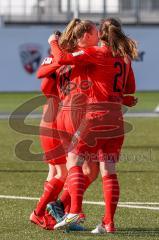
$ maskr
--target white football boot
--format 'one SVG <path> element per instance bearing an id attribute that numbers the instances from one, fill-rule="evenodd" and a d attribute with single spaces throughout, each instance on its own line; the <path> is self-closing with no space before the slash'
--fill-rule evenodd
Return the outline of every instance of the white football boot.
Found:
<path id="1" fill-rule="evenodd" d="M 57 223 L 54 227 L 54 229 L 62 228 L 73 223 L 79 222 L 78 221 L 80 217 L 79 218 L 79 214 L 72 214 L 70 213 L 66 215 L 62 218 L 62 220 Z"/>
<path id="2" fill-rule="evenodd" d="M 97 226 L 93 231 L 92 229 L 91 233 L 96 234 L 112 233 L 115 233 L 116 230 L 113 223 L 105 225 L 103 225 L 102 223 L 98 225 Z"/>

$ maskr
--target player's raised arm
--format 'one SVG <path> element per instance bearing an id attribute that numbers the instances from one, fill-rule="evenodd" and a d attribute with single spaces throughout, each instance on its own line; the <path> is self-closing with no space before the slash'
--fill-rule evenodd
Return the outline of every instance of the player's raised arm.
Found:
<path id="1" fill-rule="evenodd" d="M 62 65 L 74 64 L 78 64 L 93 63 L 96 59 L 96 48 L 95 48 L 91 46 L 95 46 L 97 47 L 99 39 L 98 34 L 98 30 L 95 24 L 89 20 L 82 20 L 74 18 L 68 25 L 60 37 L 55 33 L 50 36 L 48 40 L 48 41 L 51 46 L 51 51 L 54 56 L 56 61 Z"/>
<path id="2" fill-rule="evenodd" d="M 91 63 L 95 64 L 98 63 L 97 56 L 99 54 L 98 47 L 94 46 L 95 47 L 90 47 L 86 49 L 80 49 L 71 53 L 67 53 L 62 51 L 59 46 L 57 40 L 54 40 L 50 42 L 51 50 L 55 58 L 55 61 L 62 65 L 73 64 L 86 64 Z"/>

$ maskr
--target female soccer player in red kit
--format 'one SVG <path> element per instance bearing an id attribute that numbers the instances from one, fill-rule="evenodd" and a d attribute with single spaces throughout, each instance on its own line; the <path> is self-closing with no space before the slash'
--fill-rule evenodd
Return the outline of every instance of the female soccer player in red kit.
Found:
<path id="1" fill-rule="evenodd" d="M 85 88 L 85 84 L 81 85 L 81 81 L 87 77 L 86 71 L 86 67 L 82 66 L 81 68 L 74 66 L 62 67 L 59 72 L 57 71 L 58 80 L 56 81 L 60 84 L 58 86 L 60 99 L 62 100 L 62 111 L 59 113 L 57 123 L 58 121 L 58 130 L 62 130 L 67 132 L 73 134 L 80 124 L 80 120 L 85 113 L 84 106 L 86 105 L 82 102 L 85 98 L 85 94 L 80 94 L 80 98 L 78 98 L 79 94 L 83 92 L 82 88 Z M 76 159 L 78 163 L 72 166 L 69 160 L 67 161 L 67 165 L 69 173 L 67 180 L 68 184 L 69 193 L 72 199 L 71 200 L 70 216 L 69 223 L 73 222 L 78 217 L 76 213 L 80 213 L 81 211 L 83 195 L 84 192 L 88 186 L 86 182 L 82 167 L 83 163 L 80 163 L 80 159 Z M 70 92 L 69 86 L 65 86 L 65 82 L 69 81 L 69 73 L 72 79 L 76 75 L 82 75 L 79 79 L 79 88 L 74 88 L 74 94 L 72 94 L 72 88 Z M 98 34 L 96 28 L 94 32 L 95 40 L 90 37 L 86 45 L 88 47 L 98 43 Z M 86 28 L 86 30 L 91 32 L 93 24 L 92 22 L 90 27 L 90 21 L 83 21 L 83 29 Z M 76 24 L 73 20 L 69 25 L 66 31 L 68 33 L 63 36 L 69 36 L 69 30 Z M 66 51 L 68 51 L 67 47 L 66 38 L 62 46 Z M 67 144 L 63 141 L 65 148 L 68 153 L 68 159 L 70 154 L 67 148 Z M 74 121 L 71 125 L 72 117 L 72 113 L 74 114 Z M 69 123 L 69 128 L 65 128 L 65 124 Z M 92 165 L 97 166 L 96 162 Z M 70 47 L 71 51 L 72 49 L 71 42 Z M 73 111 L 71 110 L 72 106 L 74 107 Z M 59 120 L 61 125 L 59 128 Z M 86 88 L 84 92 L 86 94 Z"/>
<path id="2" fill-rule="evenodd" d="M 121 108 L 121 104 L 123 103 L 123 99 L 127 104 L 127 100 L 132 99 L 132 105 L 136 103 L 136 99 L 129 97 L 124 98 L 124 94 L 131 94 L 135 92 L 135 81 L 133 72 L 131 66 L 131 59 L 134 59 L 137 55 L 137 51 L 135 42 L 126 36 L 123 32 L 120 23 L 116 20 L 111 18 L 103 21 L 100 27 L 100 35 L 102 46 L 100 47 L 91 47 L 85 50 L 81 50 L 71 54 L 62 54 L 58 46 L 56 41 L 52 41 L 52 45 L 54 49 L 54 55 L 56 60 L 61 64 L 75 64 L 79 66 L 82 64 L 93 64 L 88 66 L 87 73 L 88 79 L 91 83 L 88 98 L 88 103 L 101 103 L 93 106 L 98 107 L 95 115 L 91 113 L 88 113 L 88 118 L 90 118 L 90 123 L 89 128 L 95 126 L 99 127 L 100 125 L 102 131 L 107 129 L 106 133 L 111 132 L 110 134 L 105 136 L 102 134 L 98 136 L 98 140 L 96 137 L 96 149 L 101 150 L 101 155 L 100 168 L 103 181 L 103 190 L 105 202 L 105 215 L 101 224 L 91 233 L 111 232 L 111 233 L 115 232 L 114 220 L 114 216 L 119 198 L 119 185 L 115 169 L 115 165 L 118 160 L 124 138 L 123 119 Z M 83 44 L 88 35 L 88 31 L 83 31 L 83 34 L 79 35 L 77 29 L 82 28 L 82 20 L 79 24 L 72 30 L 72 34 L 74 41 L 79 47 L 81 43 Z M 54 227 L 60 227 L 67 224 L 69 221 L 70 216 L 76 218 L 75 214 L 71 214 Z M 70 161 L 73 166 L 77 166 L 76 156 L 71 153 Z M 95 34 L 95 28 L 92 23 L 92 38 L 94 37 L 93 30 Z M 104 116 L 102 106 L 106 107 L 105 112 L 107 112 L 106 117 Z M 112 129 L 111 124 L 120 129 L 111 131 Z M 87 139 L 87 144 L 91 146 L 91 138 Z M 74 82 L 79 80 L 77 76 L 74 76 Z M 104 128 L 103 125 L 107 125 L 107 128 Z"/>
<path id="3" fill-rule="evenodd" d="M 49 68 L 46 72 L 45 66 L 46 62 L 50 61 L 52 71 L 54 71 L 60 66 L 51 62 L 53 61 L 52 57 L 48 57 L 50 58 L 45 59 L 43 63 L 43 74 L 48 73 L 48 76 L 43 79 L 41 85 L 41 89 L 47 99 L 47 101 L 43 108 L 43 113 L 42 118 L 40 124 L 40 140 L 42 148 L 44 151 L 44 161 L 49 165 L 49 171 L 48 175 L 47 180 L 44 184 L 44 191 L 37 205 L 35 210 L 33 212 L 30 217 L 31 222 L 36 224 L 45 229 L 53 230 L 56 222 L 46 211 L 46 207 L 48 203 L 52 201 L 56 201 L 58 196 L 62 189 L 67 175 L 66 162 L 66 158 L 63 150 L 63 155 L 56 158 L 54 152 L 58 145 L 60 145 L 60 141 L 54 137 L 54 132 L 52 132 L 56 130 L 56 117 L 58 109 L 58 94 L 56 86 L 55 78 L 55 74 L 49 73 Z M 41 73 L 39 70 L 38 74 L 40 75 Z"/>
<path id="4" fill-rule="evenodd" d="M 56 121 L 54 121 L 56 118 L 58 106 L 58 102 L 55 100 L 58 95 L 56 87 L 56 76 L 55 70 L 59 68 L 58 64 L 54 63 L 53 57 L 49 57 L 44 60 L 42 64 L 38 70 L 37 75 L 38 78 L 44 78 L 41 85 L 42 91 L 48 99 L 47 103 L 44 107 L 42 120 L 40 126 L 41 132 L 40 130 L 41 135 L 40 135 L 42 147 L 45 152 L 45 156 L 44 154 L 45 159 L 49 165 L 49 169 L 50 169 L 48 177 L 43 195 L 40 199 L 35 210 L 32 214 L 30 218 L 31 221 L 39 225 L 44 228 L 48 228 L 52 229 L 53 224 L 50 226 L 48 221 L 46 219 L 48 216 L 43 217 L 45 212 L 46 205 L 50 202 L 55 201 L 59 193 L 62 189 L 61 188 L 66 176 L 66 169 L 65 165 L 66 161 L 64 156 L 58 159 L 55 159 L 55 153 L 52 157 L 53 151 L 57 147 L 58 143 L 54 136 L 53 129 L 56 130 Z M 86 162 L 83 166 L 85 188 L 87 188 L 91 182 L 95 180 L 98 174 L 98 167 L 96 163 L 94 168 L 88 164 Z M 67 188 L 63 193 L 60 199 L 64 207 L 69 209 L 70 203 L 70 197 Z M 50 129 L 49 137 L 48 138 L 46 129 Z M 75 226 L 70 229 L 76 229 L 80 230 L 79 226 L 75 228 Z M 57 187 L 55 185 L 59 184 L 61 179 L 62 184 Z M 49 190 L 47 186 L 51 186 Z M 49 119 L 45 116 L 48 115 Z M 90 169 L 93 171 L 90 173 Z M 53 175 L 55 170 L 55 176 Z M 39 222 L 45 222 L 42 224 Z"/>

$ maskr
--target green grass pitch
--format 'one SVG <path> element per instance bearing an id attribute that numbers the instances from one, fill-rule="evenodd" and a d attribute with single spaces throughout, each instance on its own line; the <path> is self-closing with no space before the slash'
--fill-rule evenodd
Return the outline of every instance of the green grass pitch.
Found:
<path id="1" fill-rule="evenodd" d="M 92 236 L 89 230 L 93 229 L 99 222 L 104 212 L 104 207 L 95 205 L 84 204 L 84 210 L 87 216 L 87 220 L 84 225 L 89 229 L 85 232 L 81 232 L 64 233 L 61 231 L 49 231 L 43 230 L 36 226 L 30 223 L 28 219 L 31 212 L 36 205 L 36 201 L 32 200 L 24 200 L 6 199 L 0 198 L 0 239 L 5 240 L 42 240 L 72 240 L 76 239 L 89 240 L 99 240 L 103 239 L 114 240 L 134 240 L 141 239 L 148 240 L 150 239 L 155 240 L 159 239 L 159 210 L 124 208 L 118 208 L 116 215 L 116 225 L 118 232 L 113 235 L 108 235 Z M 133 125 L 133 130 L 126 135 L 124 146 L 121 156 L 121 159 L 117 166 L 121 190 L 120 202 L 154 202 L 158 204 L 153 206 L 159 207 L 159 183 L 158 185 L 159 173 L 159 138 L 158 136 L 159 122 L 158 118 L 127 118 L 126 120 Z M 31 136 L 17 133 L 10 128 L 7 120 L 0 120 L 0 195 L 39 197 L 42 193 L 43 187 L 43 183 L 47 175 L 47 165 L 42 162 L 34 162 L 29 159 L 26 161 L 22 161 L 15 156 L 14 150 L 16 143 L 23 139 L 33 139 L 32 152 L 37 153 L 41 152 L 38 136 Z M 98 178 L 87 191 L 83 200 L 92 201 L 103 201 L 100 175 Z M 25 99 L 20 97 L 14 100 L 15 104 L 11 104 L 2 109 L 8 112 L 17 104 Z M 28 122 L 38 126 L 39 120 L 28 120 Z"/>
<path id="2" fill-rule="evenodd" d="M 39 95 L 39 93 L 38 92 L 34 92 L 18 93 L 14 92 L 16 93 L 0 93 L 0 112 L 10 112 L 14 110 L 21 104 L 30 99 L 34 97 Z M 138 104 L 133 108 L 128 110 L 131 111 L 136 111 L 134 112 L 141 111 L 153 111 L 159 103 L 159 92 L 155 91 L 153 92 L 137 92 L 136 95 L 138 98 Z"/>

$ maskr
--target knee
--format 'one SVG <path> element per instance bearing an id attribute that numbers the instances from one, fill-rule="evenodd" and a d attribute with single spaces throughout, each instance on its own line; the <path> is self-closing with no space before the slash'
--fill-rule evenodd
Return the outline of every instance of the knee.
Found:
<path id="1" fill-rule="evenodd" d="M 105 163 L 101 162 L 100 165 L 100 170 L 102 177 L 108 175 L 116 174 L 116 172 L 115 163 L 111 164 L 113 163 Z"/>
<path id="2" fill-rule="evenodd" d="M 69 153 L 67 159 L 67 164 L 66 165 L 68 170 L 75 166 L 82 166 L 84 162 L 84 159 L 79 157 L 79 156 L 73 153 Z"/>
<path id="3" fill-rule="evenodd" d="M 91 182 L 95 181 L 97 179 L 99 172 L 99 168 L 95 169 L 95 171 L 91 172 L 88 176 Z"/>
<path id="4" fill-rule="evenodd" d="M 67 170 L 66 166 L 60 165 L 62 166 L 58 166 L 56 169 L 57 175 L 56 173 L 56 178 L 60 179 L 61 181 L 65 181 L 67 176 L 68 171 Z"/>
<path id="5" fill-rule="evenodd" d="M 99 172 L 99 167 L 98 163 L 93 163 L 95 164 L 85 165 L 84 164 L 83 171 L 84 175 L 87 175 L 92 183 L 94 181 L 97 179 Z"/>
<path id="6" fill-rule="evenodd" d="M 67 174 L 63 175 L 65 174 L 57 174 L 55 177 L 63 182 L 65 182 L 67 177 Z"/>

